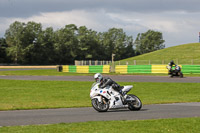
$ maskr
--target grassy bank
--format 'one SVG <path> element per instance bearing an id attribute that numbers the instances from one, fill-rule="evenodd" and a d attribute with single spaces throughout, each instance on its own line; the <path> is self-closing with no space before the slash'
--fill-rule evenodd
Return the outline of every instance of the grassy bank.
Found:
<path id="1" fill-rule="evenodd" d="M 139 64 L 139 60 L 140 61 L 148 61 L 146 62 L 148 65 L 149 60 L 151 60 L 151 63 L 155 64 L 162 63 L 163 60 L 165 63 L 165 64 L 169 63 L 170 60 L 174 60 L 176 63 L 181 64 L 192 64 L 193 61 L 193 64 L 199 64 L 200 54 L 200 43 L 191 43 L 189 44 L 185 44 L 171 47 L 159 50 L 152 52 L 137 56 L 129 58 L 122 60 L 121 59 L 121 63 L 124 61 L 129 61 L 137 60 Z M 145 62 L 140 62 L 140 63 L 144 63 Z M 132 62 L 128 63 L 130 64 Z"/>
<path id="2" fill-rule="evenodd" d="M 105 121 L 93 122 L 75 123 L 71 123 L 63 124 L 65 123 L 60 124 L 46 125 L 23 126 L 3 127 L 0 128 L 0 132 L 3 133 L 11 133 L 15 132 L 20 133 L 50 133 L 107 133 L 105 132 L 112 133 L 167 133 L 171 132 L 176 133 L 199 133 L 200 131 L 200 118 L 179 118 L 175 119 L 169 119 L 149 120 L 125 121 Z"/>
<path id="3" fill-rule="evenodd" d="M 5 110 L 28 109 L 54 108 L 79 107 L 87 107 L 91 106 L 90 97 L 89 98 L 90 89 L 92 82 L 63 81 L 34 81 L 4 80 L 0 79 L 0 110 Z M 200 102 L 200 83 L 143 83 L 119 82 L 120 85 L 132 85 L 135 87 L 129 92 L 138 96 L 142 100 L 143 104 L 171 103 L 178 102 Z"/>

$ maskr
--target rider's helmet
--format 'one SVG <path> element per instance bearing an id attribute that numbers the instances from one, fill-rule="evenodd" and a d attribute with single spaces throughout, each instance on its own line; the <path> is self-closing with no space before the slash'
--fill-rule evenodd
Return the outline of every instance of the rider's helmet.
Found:
<path id="1" fill-rule="evenodd" d="M 171 60 L 169 64 L 171 65 L 169 66 L 171 66 L 175 64 L 173 60 Z"/>
<path id="2" fill-rule="evenodd" d="M 100 73 L 96 73 L 94 76 L 95 81 L 98 83 L 100 83 L 103 78 L 103 77 Z"/>

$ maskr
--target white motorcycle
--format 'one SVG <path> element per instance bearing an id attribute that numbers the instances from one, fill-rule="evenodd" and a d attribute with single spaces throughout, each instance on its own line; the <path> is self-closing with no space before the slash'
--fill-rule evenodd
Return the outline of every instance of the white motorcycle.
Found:
<path id="1" fill-rule="evenodd" d="M 123 86 L 122 92 L 126 94 L 123 98 L 120 93 L 116 91 L 110 86 L 108 86 L 102 89 L 103 88 L 99 88 L 99 83 L 94 83 L 92 86 L 90 93 L 90 96 L 93 108 L 97 111 L 100 112 L 105 112 L 109 109 L 116 109 L 127 108 L 132 111 L 136 111 L 141 109 L 142 105 L 142 103 L 140 99 L 136 96 L 132 94 L 127 94 L 131 89 L 133 86 L 131 85 L 127 86 Z"/>

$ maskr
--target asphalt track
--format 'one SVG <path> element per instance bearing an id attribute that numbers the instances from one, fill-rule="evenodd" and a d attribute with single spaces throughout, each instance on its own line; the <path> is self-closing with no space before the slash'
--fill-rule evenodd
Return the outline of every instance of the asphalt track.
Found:
<path id="1" fill-rule="evenodd" d="M 107 112 L 103 113 L 100 113 L 96 111 L 92 108 L 91 107 L 87 108 L 74 108 L 52 109 L 30 110 L 5 111 L 0 111 L 0 126 L 4 126 L 25 125 L 50 124 L 61 123 L 84 122 L 91 121 L 97 121 L 118 120 L 141 120 L 152 119 L 171 118 L 175 118 L 196 117 L 200 117 L 200 103 L 177 103 L 175 104 L 166 104 L 144 105 L 142 109 L 139 111 L 129 111 L 128 109 L 118 110 L 111 110 Z"/>
<path id="2" fill-rule="evenodd" d="M 178 77 L 170 78 L 166 76 L 151 76 L 133 75 L 105 75 L 111 78 L 115 81 L 120 82 L 177 82 L 182 83 L 180 82 L 187 83 L 200 83 L 200 77 L 188 77 L 180 78 Z M 5 79 L 22 80 L 46 80 L 63 81 L 94 81 L 93 76 L 0 76 L 0 79 Z"/>

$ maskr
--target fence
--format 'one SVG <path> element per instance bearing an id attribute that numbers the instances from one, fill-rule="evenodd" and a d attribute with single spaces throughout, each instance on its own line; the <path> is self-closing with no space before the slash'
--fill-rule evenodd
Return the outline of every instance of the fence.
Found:
<path id="1" fill-rule="evenodd" d="M 115 65 L 155 65 L 153 64 L 159 65 L 163 65 L 167 64 L 172 60 L 130 60 L 128 61 L 115 61 Z M 200 59 L 193 59 L 189 60 L 185 59 L 176 59 L 173 61 L 177 64 L 186 65 L 200 65 Z"/>
<path id="2" fill-rule="evenodd" d="M 111 61 L 106 61 L 92 60 L 75 60 L 75 65 L 77 66 L 81 65 L 79 66 L 88 65 L 90 66 L 91 65 L 107 65 L 111 64 Z"/>

